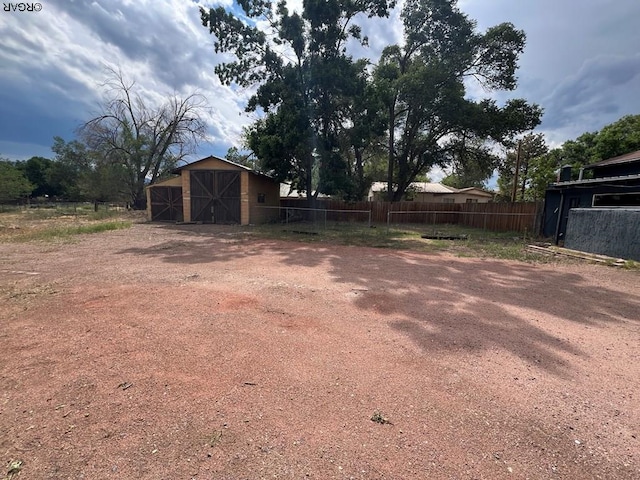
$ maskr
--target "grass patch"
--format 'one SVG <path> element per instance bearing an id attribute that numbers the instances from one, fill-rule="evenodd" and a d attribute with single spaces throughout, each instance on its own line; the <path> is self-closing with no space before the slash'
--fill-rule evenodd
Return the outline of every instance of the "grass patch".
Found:
<path id="1" fill-rule="evenodd" d="M 12 241 L 22 242 L 35 241 L 48 241 L 71 238 L 77 235 L 98 233 L 107 231 L 123 229 L 131 227 L 132 222 L 128 221 L 113 221 L 107 222 L 78 225 L 62 226 L 52 226 L 36 229 L 30 231 L 22 232 L 12 236 Z"/>
<path id="2" fill-rule="evenodd" d="M 133 212 L 126 212 L 111 210 L 100 210 L 96 212 L 91 208 L 75 208 L 71 209 L 53 208 L 41 208 L 37 209 L 23 209 L 0 213 L 0 243 L 39 241 L 68 240 L 78 235 L 97 233 L 113 230 L 128 228 L 135 222 L 139 220 L 140 215 Z"/>
<path id="3" fill-rule="evenodd" d="M 623 268 L 629 270 L 640 270 L 640 262 L 639 262 L 632 260 L 628 260 L 623 264 Z"/>
<path id="4" fill-rule="evenodd" d="M 529 262 L 550 262 L 549 258 L 543 255 L 526 251 L 526 246 L 532 238 L 513 232 L 494 232 L 454 225 L 431 225 L 411 224 L 387 226 L 388 225 L 377 225 L 372 228 L 365 224 L 353 223 L 340 223 L 323 225 L 300 222 L 293 225 L 262 225 L 251 228 L 252 233 L 261 237 L 315 244 L 334 244 L 430 252 L 448 252 L 461 257 L 482 257 L 524 261 Z M 424 234 L 436 236 L 466 236 L 466 239 L 447 240 L 443 239 L 424 239 L 420 237 Z"/>

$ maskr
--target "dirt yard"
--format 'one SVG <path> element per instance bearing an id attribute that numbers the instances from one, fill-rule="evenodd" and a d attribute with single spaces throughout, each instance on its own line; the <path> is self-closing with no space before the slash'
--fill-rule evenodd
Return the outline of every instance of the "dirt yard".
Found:
<path id="1" fill-rule="evenodd" d="M 640 274 L 599 265 L 543 265 L 367 248 L 312 245 L 257 239 L 231 228 L 137 224 L 130 229 L 77 237 L 75 243 L 0 243 L 0 476 L 18 479 L 274 479 L 640 479 Z"/>

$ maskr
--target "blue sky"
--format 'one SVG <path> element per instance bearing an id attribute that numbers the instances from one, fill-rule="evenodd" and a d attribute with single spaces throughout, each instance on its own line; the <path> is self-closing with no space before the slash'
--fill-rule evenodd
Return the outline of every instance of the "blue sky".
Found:
<path id="1" fill-rule="evenodd" d="M 200 24 L 198 6 L 204 3 L 187 0 L 42 0 L 41 12 L 0 12 L 0 156 L 15 159 L 25 159 L 35 155 L 54 157 L 50 149 L 55 135 L 71 140 L 77 127 L 98 111 L 101 94 L 100 84 L 105 78 L 105 66 L 120 67 L 131 80 L 135 80 L 142 96 L 151 103 L 160 101 L 165 95 L 199 92 L 208 98 L 212 110 L 207 117 L 208 141 L 202 144 L 194 160 L 210 154 L 224 155 L 228 148 L 238 144 L 242 128 L 255 118 L 243 112 L 250 91 L 222 86 L 212 71 L 221 58 L 213 52 L 213 39 Z M 640 30 L 636 27 L 640 12 L 640 2 L 628 0 L 459 0 L 459 8 L 477 21 L 480 31 L 507 20 L 527 33 L 527 45 L 520 62 L 518 90 L 495 96 L 499 101 L 519 96 L 541 105 L 545 111 L 543 122 L 537 131 L 545 133 L 548 142 L 554 147 L 587 131 L 595 131 L 627 114 L 640 114 Z M 401 35 L 397 11 L 388 20 L 366 19 L 362 24 L 370 39 L 369 57 L 374 60 L 385 45 L 397 42 Z M 486 92 L 471 87 L 468 93 L 473 96 L 486 96 Z M 231 5 L 231 0 L 224 0 L 206 5 Z M 302 1 L 290 1 L 293 8 Z"/>

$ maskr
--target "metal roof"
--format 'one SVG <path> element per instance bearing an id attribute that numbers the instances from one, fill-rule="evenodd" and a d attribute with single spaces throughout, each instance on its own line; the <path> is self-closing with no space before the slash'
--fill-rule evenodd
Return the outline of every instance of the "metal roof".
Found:
<path id="1" fill-rule="evenodd" d="M 440 183 L 422 182 L 412 182 L 409 187 L 414 191 L 420 193 L 445 194 L 456 193 L 457 189 L 450 187 L 444 185 Z M 371 187 L 371 192 L 379 192 L 386 191 L 387 187 L 387 182 L 374 182 Z"/>
<path id="2" fill-rule="evenodd" d="M 603 183 L 619 182 L 623 181 L 632 180 L 640 180 L 640 173 L 635 175 L 631 175 L 608 177 L 602 177 L 591 179 L 576 180 L 570 181 L 552 183 L 551 186 L 556 186 L 563 187 L 561 186 L 583 185 Z"/>
<path id="3" fill-rule="evenodd" d="M 488 197 L 493 197 L 494 193 L 492 193 L 477 187 L 467 187 L 465 188 L 459 189 L 455 192 L 458 193 L 464 193 L 475 194 Z"/>
<path id="4" fill-rule="evenodd" d="M 631 152 L 624 155 L 618 156 L 585 166 L 584 169 L 590 169 L 605 166 L 621 164 L 632 163 L 640 161 L 640 150 Z"/>

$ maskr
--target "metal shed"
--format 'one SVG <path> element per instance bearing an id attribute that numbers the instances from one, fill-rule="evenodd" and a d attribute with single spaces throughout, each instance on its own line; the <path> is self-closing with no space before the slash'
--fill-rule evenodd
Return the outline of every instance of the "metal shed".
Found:
<path id="1" fill-rule="evenodd" d="M 264 223 L 278 218 L 279 194 L 279 183 L 267 176 L 242 165 L 218 157 L 210 156 L 174 170 L 176 177 L 148 186 L 147 191 L 148 218 L 153 221 L 212 223 L 219 224 L 237 224 Z"/>
<path id="2" fill-rule="evenodd" d="M 581 171 L 579 179 L 571 179 L 571 166 L 562 167 L 560 181 L 550 185 L 546 191 L 543 235 L 555 238 L 556 244 L 563 243 L 571 226 L 570 217 L 571 210 L 598 208 L 598 213 L 574 212 L 574 229 L 578 224 L 578 218 L 588 218 L 591 220 L 581 222 L 589 228 L 582 228 L 580 236 L 588 235 L 591 243 L 601 236 L 602 243 L 615 229 L 609 228 L 599 228 L 609 221 L 613 222 L 625 231 L 629 231 L 624 225 L 632 225 L 637 220 L 637 213 L 640 209 L 640 150 L 598 162 L 584 167 L 583 170 L 593 171 L 593 178 L 584 179 Z M 605 240 L 619 243 L 625 235 L 617 234 L 615 239 Z M 572 238 L 575 243 L 578 232 L 573 232 Z M 606 251 L 594 252 L 608 254 Z M 564 246 L 570 247 L 571 243 Z"/>

